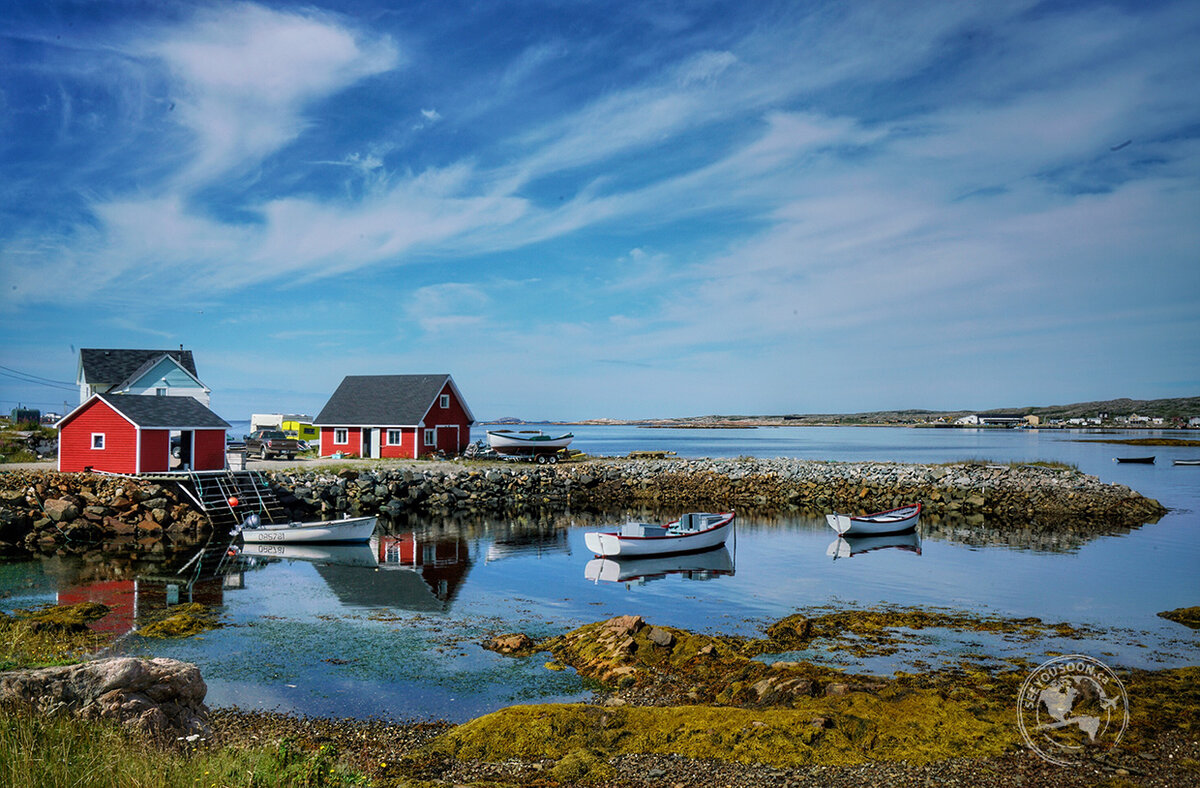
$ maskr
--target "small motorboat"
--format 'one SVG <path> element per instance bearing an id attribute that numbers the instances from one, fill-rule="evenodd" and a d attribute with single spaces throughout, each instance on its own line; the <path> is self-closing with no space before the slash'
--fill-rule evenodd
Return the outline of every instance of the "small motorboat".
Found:
<path id="1" fill-rule="evenodd" d="M 840 558 L 848 558 L 874 551 L 890 549 L 896 549 L 921 555 L 921 538 L 915 529 L 905 533 L 874 536 L 846 537 L 840 536 L 827 548 L 826 555 L 836 560 Z"/>
<path id="2" fill-rule="evenodd" d="M 724 544 L 733 527 L 735 512 L 721 513 L 686 513 L 677 520 L 661 525 L 632 522 L 622 525 L 618 532 L 590 532 L 584 535 L 586 546 L 597 556 L 620 556 L 624 557 L 673 555 L 708 550 Z"/>
<path id="3" fill-rule="evenodd" d="M 922 507 L 921 503 L 915 504 L 872 514 L 858 516 L 834 513 L 827 515 L 827 522 L 840 536 L 871 536 L 884 534 L 901 533 L 912 529 L 916 526 Z"/>
<path id="4" fill-rule="evenodd" d="M 1148 464 L 1155 464 L 1155 456 L 1149 456 L 1147 457 L 1118 457 L 1114 458 L 1114 462 L 1121 463 Z"/>
<path id="5" fill-rule="evenodd" d="M 1173 465 L 1184 466 L 1200 466 L 1200 459 L 1182 460 L 1173 460 Z"/>
<path id="6" fill-rule="evenodd" d="M 734 574 L 734 561 L 727 547 L 721 546 L 708 551 L 671 556 L 657 556 L 626 558 L 594 558 L 585 566 L 585 578 L 593 582 L 613 582 L 641 584 L 675 574 L 679 574 L 690 580 L 708 580 Z"/>
<path id="7" fill-rule="evenodd" d="M 258 515 L 249 515 L 238 529 L 245 544 L 309 542 L 339 543 L 367 542 L 373 533 L 376 525 L 376 516 L 349 517 L 339 520 L 304 522 L 295 522 L 283 524 L 262 524 Z"/>

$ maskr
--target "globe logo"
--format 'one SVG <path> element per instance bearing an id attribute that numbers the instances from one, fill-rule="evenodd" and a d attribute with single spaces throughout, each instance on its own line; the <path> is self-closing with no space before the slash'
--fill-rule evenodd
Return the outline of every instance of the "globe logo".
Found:
<path id="1" fill-rule="evenodd" d="M 1043 758 L 1058 765 L 1075 765 L 1090 755 L 1112 748 L 1120 739 L 1128 722 L 1128 701 L 1124 686 L 1114 672 L 1099 660 L 1083 655 L 1066 655 L 1049 660 L 1031 672 L 1021 687 L 1018 706 L 1018 722 L 1027 745 Z"/>

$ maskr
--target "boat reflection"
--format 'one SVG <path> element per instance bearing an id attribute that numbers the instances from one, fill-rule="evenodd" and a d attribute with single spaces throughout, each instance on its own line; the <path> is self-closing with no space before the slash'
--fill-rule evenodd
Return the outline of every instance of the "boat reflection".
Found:
<path id="1" fill-rule="evenodd" d="M 722 576 L 731 576 L 735 574 L 734 558 L 725 546 L 704 552 L 670 556 L 661 556 L 634 558 L 597 558 L 588 562 L 585 568 L 585 578 L 596 583 L 602 582 L 617 582 L 639 585 L 674 574 L 679 574 L 690 580 L 710 580 Z"/>
<path id="2" fill-rule="evenodd" d="M 919 533 L 915 530 L 907 533 L 857 537 L 840 537 L 830 544 L 827 549 L 826 554 L 836 560 L 840 558 L 849 558 L 869 552 L 893 548 L 910 552 L 921 555 L 921 539 Z"/>
<path id="3" fill-rule="evenodd" d="M 363 567 L 375 567 L 379 563 L 374 549 L 370 543 L 342 544 L 259 543 L 248 543 L 243 546 L 242 553 L 248 558 L 259 558 L 297 560 L 320 564 Z"/>

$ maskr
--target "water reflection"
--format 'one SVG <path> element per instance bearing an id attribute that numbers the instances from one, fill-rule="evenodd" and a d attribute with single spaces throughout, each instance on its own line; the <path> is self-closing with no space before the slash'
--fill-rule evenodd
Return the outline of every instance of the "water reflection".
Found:
<path id="1" fill-rule="evenodd" d="M 349 544 L 330 544 L 324 545 L 312 544 L 253 543 L 244 545 L 243 554 L 249 558 L 260 559 L 266 564 L 273 560 L 297 560 L 320 564 L 366 567 L 375 567 L 379 564 L 375 548 L 371 543 Z"/>
<path id="2" fill-rule="evenodd" d="M 343 605 L 364 608 L 388 608 L 422 612 L 447 612 L 465 581 L 472 564 L 468 543 L 463 537 L 429 536 L 414 531 L 407 534 L 390 534 L 374 537 L 371 543 L 374 561 L 365 565 L 323 562 L 316 565 L 317 572 Z"/>
<path id="3" fill-rule="evenodd" d="M 840 537 L 832 542 L 826 550 L 826 555 L 836 560 L 840 558 L 848 558 L 878 550 L 897 549 L 906 551 L 921 555 L 921 539 L 918 531 L 914 530 L 907 533 L 899 534 L 889 534 L 877 536 L 847 537 Z"/>
<path id="4" fill-rule="evenodd" d="M 727 547 L 722 546 L 705 552 L 681 555 L 619 559 L 614 557 L 593 559 L 587 563 L 584 573 L 585 578 L 595 583 L 604 582 L 615 582 L 641 586 L 649 581 L 663 579 L 669 575 L 678 574 L 689 580 L 711 580 L 721 576 L 731 576 L 735 574 L 734 560 Z"/>

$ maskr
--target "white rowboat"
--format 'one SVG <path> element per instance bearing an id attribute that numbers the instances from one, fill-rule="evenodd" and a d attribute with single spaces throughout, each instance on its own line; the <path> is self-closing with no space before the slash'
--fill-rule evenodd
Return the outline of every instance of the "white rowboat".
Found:
<path id="1" fill-rule="evenodd" d="M 245 544 L 311 542 L 367 542 L 374 531 L 376 523 L 376 516 L 368 516 L 327 521 L 319 521 L 303 523 L 297 522 L 285 524 L 252 524 L 250 520 L 257 520 L 257 516 L 253 516 L 239 529 Z"/>
<path id="2" fill-rule="evenodd" d="M 916 526 L 921 510 L 921 503 L 867 515 L 857 516 L 833 513 L 827 515 L 828 524 L 840 535 L 847 536 L 865 536 L 905 532 Z"/>
<path id="3" fill-rule="evenodd" d="M 620 556 L 625 557 L 679 554 L 707 550 L 724 544 L 729 533 L 733 530 L 734 512 L 721 513 L 689 513 L 662 526 L 643 523 L 625 523 L 617 532 L 592 532 L 585 534 L 585 544 L 596 556 Z"/>

